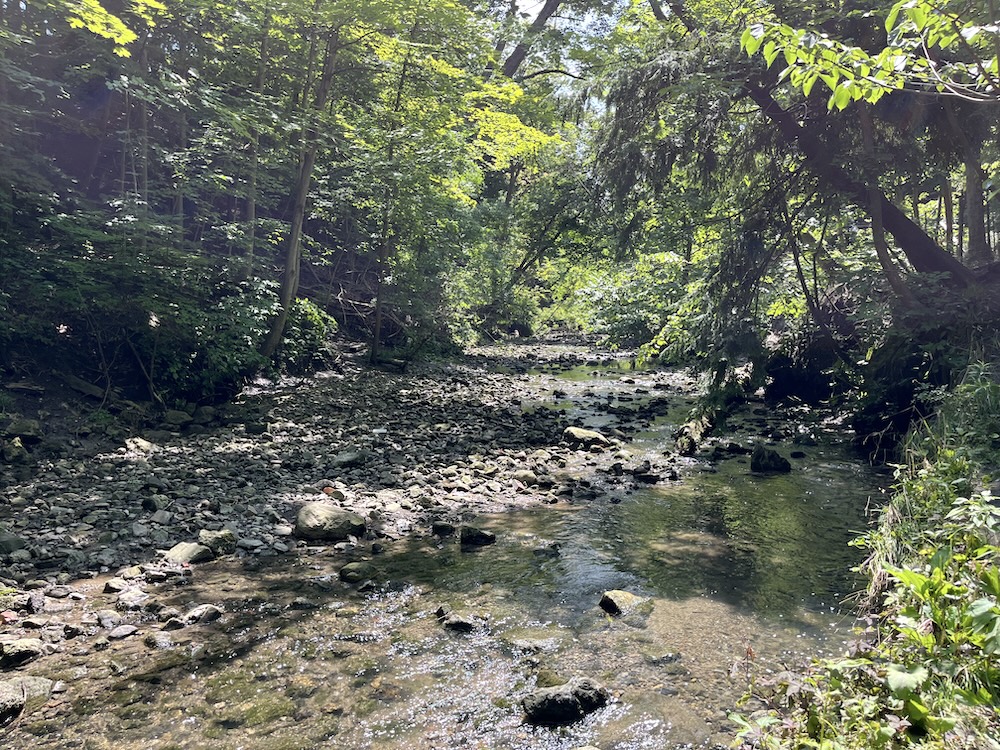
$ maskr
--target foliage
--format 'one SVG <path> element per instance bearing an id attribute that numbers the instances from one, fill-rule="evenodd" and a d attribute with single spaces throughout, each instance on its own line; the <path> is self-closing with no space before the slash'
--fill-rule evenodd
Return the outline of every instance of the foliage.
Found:
<path id="1" fill-rule="evenodd" d="M 780 75 L 808 96 L 817 81 L 822 81 L 830 91 L 828 107 L 842 109 L 856 101 L 876 102 L 889 92 L 906 88 L 948 94 L 976 100 L 1000 99 L 1000 59 L 999 54 L 1000 28 L 989 3 L 970 3 L 947 0 L 899 0 L 889 10 L 885 20 L 887 46 L 875 53 L 831 37 L 817 29 L 798 29 L 779 21 L 769 20 L 751 24 L 741 36 L 741 45 L 749 56 L 760 51 L 769 68 L 781 56 L 787 65 Z"/>
<path id="2" fill-rule="evenodd" d="M 332 363 L 331 338 L 338 328 L 336 320 L 328 313 L 311 300 L 298 298 L 290 312 L 279 354 L 282 367 L 293 374 L 307 372 Z"/>
<path id="3" fill-rule="evenodd" d="M 859 540 L 871 553 L 863 568 L 870 580 L 869 601 L 879 607 L 865 638 L 848 658 L 819 661 L 806 674 L 786 674 L 757 689 L 770 707 L 747 717 L 736 717 L 744 747 L 791 748 L 874 748 L 879 747 L 996 748 L 1000 727 L 1000 564 L 1000 511 L 990 490 L 982 485 L 998 469 L 996 448 L 1000 445 L 1000 386 L 992 369 L 981 364 L 970 367 L 962 384 L 942 396 L 938 417 L 912 432 L 906 463 L 898 468 L 896 493 L 882 512 L 879 525 Z"/>

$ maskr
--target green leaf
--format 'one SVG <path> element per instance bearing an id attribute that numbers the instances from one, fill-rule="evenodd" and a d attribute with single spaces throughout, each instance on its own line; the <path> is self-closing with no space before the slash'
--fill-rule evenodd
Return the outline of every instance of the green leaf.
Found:
<path id="1" fill-rule="evenodd" d="M 930 674 L 926 668 L 918 665 L 908 669 L 901 665 L 892 664 L 888 667 L 886 678 L 887 685 L 892 693 L 899 697 L 915 693 L 929 678 Z"/>
<path id="2" fill-rule="evenodd" d="M 899 13 L 904 2 L 898 2 L 893 6 L 885 23 L 885 30 L 890 33 L 895 26 Z"/>

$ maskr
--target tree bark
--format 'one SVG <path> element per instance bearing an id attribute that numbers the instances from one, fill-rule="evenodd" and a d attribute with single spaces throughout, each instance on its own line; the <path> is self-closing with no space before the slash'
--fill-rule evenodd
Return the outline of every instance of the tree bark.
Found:
<path id="1" fill-rule="evenodd" d="M 336 54 L 339 48 L 339 29 L 335 29 L 328 36 L 325 49 L 322 72 L 319 79 L 310 117 L 311 121 L 304 134 L 293 195 L 293 206 L 286 257 L 279 295 L 280 309 L 260 350 L 261 354 L 266 357 L 272 356 L 281 341 L 288 316 L 298 290 L 301 266 L 301 243 L 306 205 L 318 148 L 318 128 L 316 118 L 326 105 L 334 74 Z"/>
<path id="2" fill-rule="evenodd" d="M 513 78 L 525 60 L 535 39 L 558 9 L 563 0 L 546 0 L 538 14 L 529 27 L 521 41 L 505 61 L 502 68 L 503 75 L 508 78 Z"/>

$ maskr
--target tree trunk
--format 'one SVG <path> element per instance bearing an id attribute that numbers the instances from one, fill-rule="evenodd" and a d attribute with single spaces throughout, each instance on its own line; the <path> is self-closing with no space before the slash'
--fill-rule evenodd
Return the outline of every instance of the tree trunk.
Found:
<path id="1" fill-rule="evenodd" d="M 986 265 L 992 261 L 992 254 L 986 236 L 985 215 L 984 176 L 981 164 L 981 142 L 970 138 L 968 134 L 959 121 L 951 102 L 945 101 L 944 108 L 949 124 L 962 149 L 965 166 L 965 201 L 963 219 L 968 231 L 968 241 L 963 258 L 971 266 Z"/>
<path id="2" fill-rule="evenodd" d="M 832 161 L 830 152 L 815 136 L 800 125 L 790 113 L 781 108 L 764 86 L 758 82 L 748 82 L 744 90 L 760 107 L 763 114 L 776 126 L 787 141 L 798 145 L 811 171 L 839 191 L 849 196 L 870 215 L 875 203 L 880 208 L 884 227 L 893 237 L 914 269 L 922 273 L 947 273 L 958 285 L 966 285 L 975 281 L 972 272 L 942 248 L 879 190 L 875 187 L 876 201 L 872 202 L 868 185 L 855 179 Z"/>
<path id="3" fill-rule="evenodd" d="M 555 14 L 563 0 L 545 0 L 545 3 L 519 43 L 505 61 L 502 70 L 503 75 L 508 78 L 513 78 L 525 60 L 535 39 L 548 21 Z"/>
<path id="4" fill-rule="evenodd" d="M 315 117 L 325 108 L 334 74 L 336 54 L 339 48 L 339 29 L 334 29 L 327 39 L 322 70 L 312 108 L 311 121 L 304 134 L 295 184 L 292 195 L 293 207 L 286 256 L 279 295 L 280 309 L 260 350 L 262 355 L 269 357 L 273 355 L 281 341 L 290 310 L 298 290 L 301 265 L 301 243 L 306 205 L 318 148 L 318 128 Z"/>
<path id="5" fill-rule="evenodd" d="M 246 261 L 245 278 L 252 279 L 255 256 L 255 245 L 257 214 L 257 182 L 259 166 L 259 144 L 260 134 L 256 128 L 252 128 L 250 134 L 249 173 L 248 177 L 245 216 L 246 228 Z M 265 8 L 263 25 L 260 44 L 255 91 L 259 97 L 263 94 L 267 59 L 267 46 L 271 13 Z"/>

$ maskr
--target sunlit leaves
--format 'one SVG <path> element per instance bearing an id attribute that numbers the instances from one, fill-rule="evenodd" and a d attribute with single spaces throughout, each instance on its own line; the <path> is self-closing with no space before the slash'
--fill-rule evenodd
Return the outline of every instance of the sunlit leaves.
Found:
<path id="1" fill-rule="evenodd" d="M 894 5 L 886 18 L 885 27 L 888 33 L 888 44 L 881 51 L 871 51 L 834 39 L 819 31 L 795 28 L 779 21 L 762 21 L 749 26 L 741 36 L 741 46 L 748 55 L 760 54 L 770 68 L 780 56 L 786 64 L 781 76 L 808 96 L 818 79 L 830 92 L 828 108 L 841 110 L 856 101 L 876 102 L 884 95 L 904 87 L 949 94 L 980 101 L 1000 99 L 1000 65 L 997 52 L 1000 47 L 1000 26 L 997 21 L 979 23 L 957 11 L 949 0 L 905 0 Z M 933 48 L 946 54 L 930 54 Z"/>

